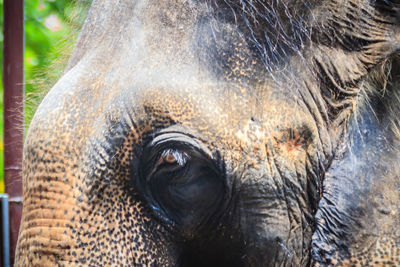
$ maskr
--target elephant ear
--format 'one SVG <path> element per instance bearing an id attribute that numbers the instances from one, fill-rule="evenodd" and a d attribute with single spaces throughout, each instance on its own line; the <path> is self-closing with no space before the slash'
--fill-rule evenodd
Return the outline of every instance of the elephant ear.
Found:
<path id="1" fill-rule="evenodd" d="M 359 94 L 371 88 L 364 86 L 373 71 L 384 62 L 389 60 L 400 50 L 400 5 L 397 1 L 379 0 L 359 0 L 351 1 L 347 0 L 341 1 L 325 1 L 315 7 L 312 13 L 310 36 L 312 46 L 305 53 L 313 72 L 318 75 L 320 93 L 328 106 L 327 119 L 332 123 L 332 127 L 337 127 L 346 123 L 348 116 L 353 112 L 356 105 L 361 99 Z"/>
<path id="2" fill-rule="evenodd" d="M 394 266 L 400 262 L 400 135 L 399 129 L 400 109 L 400 1 L 370 1 L 367 9 L 360 10 L 366 17 L 359 21 L 363 27 L 355 25 L 347 26 L 337 22 L 346 29 L 342 36 L 331 38 L 342 38 L 338 52 L 346 55 L 346 47 L 352 47 L 352 41 L 358 43 L 357 50 L 352 50 L 345 65 L 354 64 L 355 68 L 349 69 L 347 74 L 338 74 L 339 79 L 332 82 L 339 95 L 332 99 L 333 103 L 340 103 L 345 99 L 351 99 L 355 104 L 351 109 L 352 115 L 346 118 L 344 140 L 326 172 L 323 187 L 323 192 L 315 220 L 315 231 L 312 239 L 314 266 Z M 327 63 L 321 63 L 321 69 L 326 71 L 326 76 L 335 75 L 329 72 L 337 69 L 334 60 Z M 354 28 L 353 35 L 345 36 L 350 28 Z M 351 93 L 355 93 L 354 97 L 350 98 Z M 321 55 L 320 60 L 327 56 Z"/>

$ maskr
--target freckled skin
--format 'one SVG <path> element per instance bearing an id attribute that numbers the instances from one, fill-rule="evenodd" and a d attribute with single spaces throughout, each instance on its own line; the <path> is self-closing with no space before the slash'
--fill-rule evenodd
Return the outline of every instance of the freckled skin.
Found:
<path id="1" fill-rule="evenodd" d="M 125 1 L 94 1 L 64 75 L 44 99 L 33 119 L 25 143 L 23 176 L 24 206 L 15 266 L 358 266 L 395 265 L 400 262 L 400 183 L 398 118 L 400 114 L 399 91 L 400 5 L 395 1 L 303 1 L 291 0 L 269 1 Z"/>

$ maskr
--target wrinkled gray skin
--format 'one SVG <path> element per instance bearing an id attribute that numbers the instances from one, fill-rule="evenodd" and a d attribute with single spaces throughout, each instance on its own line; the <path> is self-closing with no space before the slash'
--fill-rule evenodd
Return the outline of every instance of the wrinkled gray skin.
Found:
<path id="1" fill-rule="evenodd" d="M 24 208 L 16 261 L 17 266 L 81 265 L 86 266 L 349 266 L 393 265 L 400 262 L 400 242 L 399 91 L 400 1 L 368 0 L 252 0 L 160 0 L 95 0 L 64 75 L 45 98 L 34 117 L 26 140 L 24 156 Z"/>

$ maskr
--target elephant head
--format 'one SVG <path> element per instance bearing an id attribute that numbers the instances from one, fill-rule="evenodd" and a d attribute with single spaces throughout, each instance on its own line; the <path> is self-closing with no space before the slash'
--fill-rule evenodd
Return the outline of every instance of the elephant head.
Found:
<path id="1" fill-rule="evenodd" d="M 25 143 L 23 176 L 24 206 L 15 265 L 150 266 L 305 266 L 394 264 L 400 262 L 400 170 L 399 93 L 400 5 L 398 1 L 380 0 L 174 0 L 152 1 L 94 0 L 65 73 L 44 99 L 33 118 Z"/>

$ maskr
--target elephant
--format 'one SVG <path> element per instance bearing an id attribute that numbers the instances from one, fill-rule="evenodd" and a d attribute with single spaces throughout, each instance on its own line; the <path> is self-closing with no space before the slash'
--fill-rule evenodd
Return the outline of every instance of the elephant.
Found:
<path id="1" fill-rule="evenodd" d="M 23 211 L 16 256 L 16 266 L 381 266 L 396 266 L 400 262 L 400 2 L 395 0 L 115 0 L 93 0 L 64 74 L 44 98 L 32 120 L 25 140 L 23 166 Z"/>

